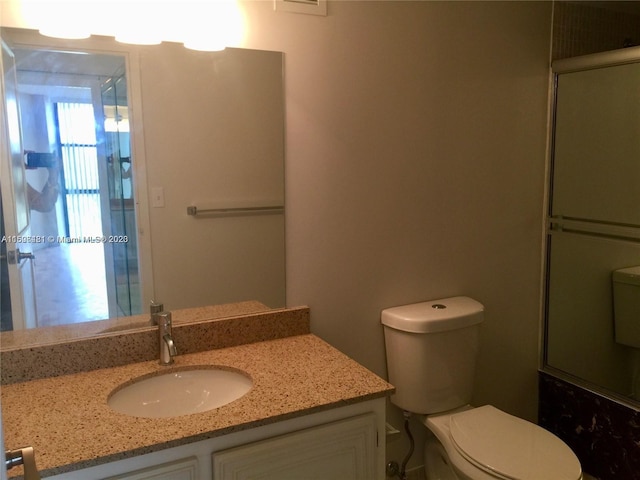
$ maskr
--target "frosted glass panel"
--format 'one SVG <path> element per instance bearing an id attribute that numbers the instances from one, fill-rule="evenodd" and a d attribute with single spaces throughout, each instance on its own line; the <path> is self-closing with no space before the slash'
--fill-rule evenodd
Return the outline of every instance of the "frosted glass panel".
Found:
<path id="1" fill-rule="evenodd" d="M 585 235 L 555 232 L 551 235 L 549 279 L 546 364 L 625 396 L 632 394 L 632 365 L 630 361 L 631 349 L 615 342 L 613 312 L 612 271 L 640 263 L 640 245 L 636 243 Z"/>
<path id="2" fill-rule="evenodd" d="M 558 85 L 555 136 L 552 215 L 618 223 L 640 225 L 640 64 L 629 64 L 558 75 Z"/>

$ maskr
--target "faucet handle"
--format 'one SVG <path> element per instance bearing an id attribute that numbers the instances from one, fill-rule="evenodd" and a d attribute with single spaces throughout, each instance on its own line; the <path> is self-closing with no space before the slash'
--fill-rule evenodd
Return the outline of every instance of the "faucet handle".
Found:
<path id="1" fill-rule="evenodd" d="M 157 325 L 158 323 L 157 315 L 164 311 L 164 307 L 162 303 L 158 303 L 151 299 L 150 304 L 150 323 L 153 325 Z"/>
<path id="2" fill-rule="evenodd" d="M 162 312 L 164 308 L 162 303 L 151 300 L 150 303 L 150 312 L 153 313 L 158 313 Z"/>

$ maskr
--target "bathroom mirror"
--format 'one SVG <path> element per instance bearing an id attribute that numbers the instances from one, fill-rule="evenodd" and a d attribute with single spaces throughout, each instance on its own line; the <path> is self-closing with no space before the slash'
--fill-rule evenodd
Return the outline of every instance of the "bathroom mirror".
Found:
<path id="1" fill-rule="evenodd" d="M 115 328 L 146 325 L 142 319 L 152 298 L 170 309 L 219 304 L 218 315 L 229 315 L 285 306 L 284 227 L 284 143 L 283 60 L 281 52 L 230 49 L 220 52 L 195 52 L 173 43 L 150 46 L 123 45 L 108 37 L 95 37 L 85 40 L 57 40 L 26 29 L 2 28 L 0 33 L 7 50 L 2 56 L 6 79 L 11 61 L 15 62 L 16 97 L 20 106 L 23 150 L 27 183 L 40 193 L 54 174 L 61 192 L 49 212 L 30 209 L 30 231 L 6 224 L 16 217 L 11 195 L 14 187 L 3 174 L 2 178 L 5 236 L 3 251 L 22 247 L 20 260 L 12 265 L 22 280 L 33 274 L 36 291 L 11 292 L 11 306 L 30 314 L 27 299 L 50 295 L 49 304 L 36 305 L 31 320 L 22 326 L 73 330 L 75 321 L 62 306 L 73 288 L 88 295 L 79 301 L 91 321 L 76 328 L 90 336 L 112 329 L 100 319 L 120 319 Z M 77 273 L 68 277 L 48 257 L 53 250 L 67 250 L 56 262 L 69 261 Z M 93 307 L 98 282 L 108 290 L 99 307 Z M 73 208 L 85 216 L 74 223 L 88 230 L 73 230 Z M 56 171 L 46 163 L 47 155 L 57 157 Z M 96 263 L 102 263 L 106 272 L 95 278 Z M 81 125 L 71 134 L 68 125 L 77 118 Z M 3 273 L 10 277 L 12 263 L 4 261 Z M 31 245 L 16 244 L 11 235 L 22 241 L 28 235 Z M 4 152 L 3 164 L 8 164 L 11 152 Z M 57 307 L 65 318 L 54 316 Z M 51 274 L 38 281 L 40 272 Z M 81 196 L 94 198 L 83 203 Z"/>
<path id="2" fill-rule="evenodd" d="M 548 239 L 545 351 L 545 369 L 631 404 L 640 406 L 640 164 L 640 89 L 640 46 L 621 50 L 559 60 L 553 63 L 555 99 Z"/>

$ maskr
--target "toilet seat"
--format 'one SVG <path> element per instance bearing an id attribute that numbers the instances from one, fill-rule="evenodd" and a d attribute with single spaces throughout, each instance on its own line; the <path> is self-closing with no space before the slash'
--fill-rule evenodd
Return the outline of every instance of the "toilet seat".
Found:
<path id="1" fill-rule="evenodd" d="M 454 464 L 456 458 L 471 465 L 458 465 L 463 471 L 472 465 L 492 478 L 508 480 L 579 480 L 582 476 L 580 464 L 577 458 L 570 448 L 556 436 L 534 424 L 508 414 L 490 405 L 451 413 L 425 417 L 425 423 L 442 443 L 447 451 L 453 450 L 458 455 L 449 455 Z"/>

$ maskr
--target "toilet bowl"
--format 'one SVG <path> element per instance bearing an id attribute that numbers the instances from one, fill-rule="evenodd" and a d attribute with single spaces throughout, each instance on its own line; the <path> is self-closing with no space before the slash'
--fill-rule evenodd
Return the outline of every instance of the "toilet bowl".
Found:
<path id="1" fill-rule="evenodd" d="M 470 404 L 477 355 L 479 347 L 479 326 L 484 318 L 484 307 L 478 302 L 467 297 L 454 297 L 445 299 L 391 308 L 382 311 L 381 318 L 384 330 L 389 381 L 397 388 L 390 401 L 403 410 L 417 415 L 432 434 L 425 445 L 425 470 L 427 480 L 579 480 L 583 477 L 579 460 L 567 445 L 551 433 L 532 423 L 506 413 L 490 405 L 473 408 Z"/>
<path id="2" fill-rule="evenodd" d="M 490 405 L 475 408 L 467 406 L 447 413 L 419 417 L 422 423 L 432 432 L 425 445 L 425 470 L 427 479 L 448 480 L 580 480 L 582 476 L 580 463 L 570 448 L 556 436 L 536 425 L 508 414 Z"/>

